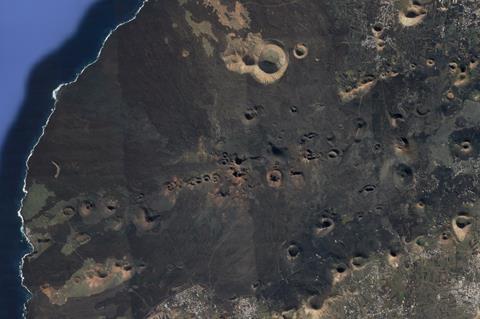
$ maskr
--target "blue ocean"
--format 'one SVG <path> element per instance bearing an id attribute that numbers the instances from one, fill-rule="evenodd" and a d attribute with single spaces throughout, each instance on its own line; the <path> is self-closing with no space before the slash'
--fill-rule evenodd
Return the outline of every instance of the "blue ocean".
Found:
<path id="1" fill-rule="evenodd" d="M 28 252 L 29 247 L 21 232 L 21 221 L 17 214 L 23 194 L 23 184 L 26 172 L 26 161 L 34 145 L 42 133 L 42 129 L 53 107 L 52 91 L 62 83 L 72 81 L 84 66 L 94 61 L 107 35 L 119 24 L 132 18 L 144 0 L 0 0 L 0 148 L 0 245 L 1 257 L 0 262 L 0 318 L 22 318 L 23 306 L 30 294 L 21 285 L 19 265 L 22 256 Z"/>

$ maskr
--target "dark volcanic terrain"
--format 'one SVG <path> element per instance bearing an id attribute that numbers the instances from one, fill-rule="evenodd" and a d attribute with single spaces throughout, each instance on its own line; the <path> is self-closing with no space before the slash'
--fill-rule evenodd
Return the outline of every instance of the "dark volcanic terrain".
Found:
<path id="1" fill-rule="evenodd" d="M 295 0 L 147 0 L 136 19 L 118 28 L 107 41 L 97 62 L 86 69 L 77 80 L 58 91 L 56 108 L 30 161 L 23 210 L 26 233 L 34 248 L 22 267 L 26 285 L 34 294 L 27 305 L 27 318 L 146 318 L 150 319 L 223 318 L 321 319 L 346 318 L 431 318 L 480 319 L 480 248 L 478 219 L 480 215 L 480 61 L 477 57 L 480 39 L 480 2 L 473 0 Z"/>

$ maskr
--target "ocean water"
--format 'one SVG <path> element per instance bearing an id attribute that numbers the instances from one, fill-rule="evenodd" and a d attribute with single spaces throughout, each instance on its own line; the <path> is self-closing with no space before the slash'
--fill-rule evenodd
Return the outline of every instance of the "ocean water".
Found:
<path id="1" fill-rule="evenodd" d="M 0 183 L 0 288 L 0 318 L 22 318 L 23 305 L 29 294 L 21 285 L 19 274 L 19 262 L 29 248 L 20 231 L 21 222 L 17 214 L 23 194 L 22 189 L 26 171 L 25 163 L 31 150 L 40 135 L 53 106 L 52 91 L 62 83 L 72 81 L 84 66 L 95 60 L 106 36 L 119 24 L 132 18 L 144 0 L 18 0 L 12 1 L 0 0 Z"/>
<path id="2" fill-rule="evenodd" d="M 86 10 L 97 0 L 22 0 L 16 1 L 0 0 L 0 69 L 2 73 L 0 80 L 0 105 L 2 105 L 0 116 L 0 145 L 3 144 L 7 131 L 17 113 L 25 93 L 25 87 L 28 75 L 35 63 L 39 62 L 41 58 L 62 44 L 65 39 L 73 34 Z"/>

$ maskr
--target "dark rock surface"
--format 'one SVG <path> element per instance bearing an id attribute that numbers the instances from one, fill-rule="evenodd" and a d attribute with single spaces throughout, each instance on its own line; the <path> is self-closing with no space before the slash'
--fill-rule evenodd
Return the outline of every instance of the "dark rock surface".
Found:
<path id="1" fill-rule="evenodd" d="M 477 236 L 480 114 L 477 55 L 480 4 L 473 1 L 406 1 L 382 0 L 296 1 L 150 0 L 133 21 L 120 27 L 107 41 L 98 61 L 83 72 L 77 82 L 63 88 L 48 126 L 29 163 L 26 200 L 22 213 L 35 250 L 24 262 L 25 283 L 34 294 L 27 306 L 29 318 L 292 318 L 475 318 L 480 305 L 480 261 Z"/>

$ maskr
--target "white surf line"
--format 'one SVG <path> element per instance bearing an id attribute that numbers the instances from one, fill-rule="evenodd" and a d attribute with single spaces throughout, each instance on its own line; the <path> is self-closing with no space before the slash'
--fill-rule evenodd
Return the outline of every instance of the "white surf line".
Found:
<path id="1" fill-rule="evenodd" d="M 65 86 L 76 83 L 78 79 L 86 69 L 97 62 L 106 43 L 110 36 L 120 27 L 136 19 L 137 16 L 149 0 L 143 0 L 143 2 L 135 13 L 133 17 L 128 20 L 121 23 L 111 30 L 104 40 L 100 49 L 97 54 L 96 58 L 91 62 L 84 66 L 80 72 L 76 74 L 75 78 L 73 81 L 62 83 L 52 91 L 52 96 L 54 103 L 46 122 L 42 127 L 42 133 L 32 148 L 28 156 L 25 164 L 26 170 L 23 185 L 23 191 L 24 195 L 20 203 L 19 209 L 16 213 L 21 220 L 21 225 L 20 230 L 22 235 L 26 240 L 29 246 L 29 251 L 21 259 L 19 266 L 19 272 L 22 287 L 32 296 L 32 293 L 26 286 L 24 282 L 23 270 L 24 260 L 33 248 L 32 244 L 25 232 L 25 222 L 21 213 L 25 199 L 28 193 L 26 186 L 27 176 L 28 178 L 29 167 L 28 163 L 36 148 L 45 133 L 45 130 L 56 108 L 56 105 L 58 101 L 58 92 Z M 30 296 L 23 305 L 22 317 L 26 319 L 27 311 L 26 305 L 30 299 Z"/>

